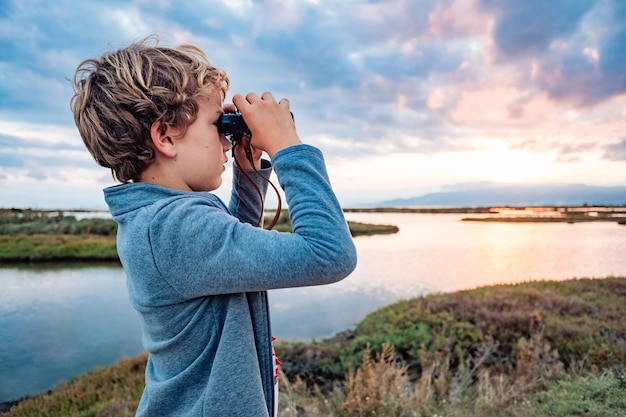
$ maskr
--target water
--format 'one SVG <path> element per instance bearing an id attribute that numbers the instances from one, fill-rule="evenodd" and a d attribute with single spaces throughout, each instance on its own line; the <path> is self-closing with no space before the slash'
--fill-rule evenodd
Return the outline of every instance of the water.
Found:
<path id="1" fill-rule="evenodd" d="M 48 389 L 60 381 L 82 373 L 92 368 L 114 363 L 120 358 L 133 356 L 141 352 L 141 338 L 138 317 L 131 309 L 126 292 L 123 271 L 115 266 L 56 268 L 0 268 L 0 283 L 2 290 L 0 294 L 0 402 Z"/>
<path id="2" fill-rule="evenodd" d="M 614 223 L 540 224 L 460 222 L 461 215 L 347 213 L 347 219 L 369 223 L 396 224 L 401 231 L 393 235 L 356 238 L 359 261 L 356 271 L 343 281 L 329 286 L 279 290 L 270 292 L 273 334 L 282 339 L 305 339 L 325 337 L 352 327 L 369 312 L 400 299 L 436 292 L 446 292 L 486 285 L 544 279 L 558 280 L 585 277 L 626 276 L 626 227 Z M 0 267 L 0 402 L 39 392 L 95 367 L 114 363 L 120 358 L 134 356 L 141 351 L 139 320 L 129 303 L 122 269 L 116 266 L 58 267 Z"/>

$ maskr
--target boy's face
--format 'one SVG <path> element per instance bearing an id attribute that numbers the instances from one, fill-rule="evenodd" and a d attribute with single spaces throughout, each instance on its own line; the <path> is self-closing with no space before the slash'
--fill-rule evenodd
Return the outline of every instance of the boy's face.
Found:
<path id="1" fill-rule="evenodd" d="M 188 127 L 184 136 L 176 138 L 178 151 L 177 162 L 179 175 L 184 185 L 193 191 L 212 191 L 218 188 L 222 182 L 221 174 L 226 170 L 224 165 L 228 160 L 226 153 L 231 148 L 231 144 L 224 135 L 220 135 L 217 128 L 217 123 L 223 112 L 221 94 L 217 92 L 207 98 L 203 97 L 198 99 L 198 112 L 196 120 Z"/>

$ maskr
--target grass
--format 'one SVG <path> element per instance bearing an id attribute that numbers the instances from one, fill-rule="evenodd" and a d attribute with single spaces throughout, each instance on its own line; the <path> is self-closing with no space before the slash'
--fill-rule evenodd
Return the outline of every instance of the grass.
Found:
<path id="1" fill-rule="evenodd" d="M 298 343 L 286 344 L 282 353 L 285 373 L 292 379 L 299 375 L 310 384 L 316 384 L 325 389 L 331 387 L 334 381 L 341 380 L 349 369 L 357 366 L 361 359 L 361 354 L 368 346 L 377 354 L 385 342 L 393 345 L 399 360 L 406 364 L 409 376 L 415 381 L 426 368 L 425 363 L 444 360 L 449 372 L 456 373 L 467 367 L 473 367 L 483 357 L 481 366 L 500 372 L 511 372 L 519 367 L 518 351 L 523 341 L 534 340 L 538 337 L 559 354 L 559 361 L 567 370 L 584 359 L 587 368 L 607 369 L 626 364 L 626 305 L 626 279 L 610 277 L 602 280 L 588 279 L 564 281 L 546 281 L 494 286 L 447 294 L 437 294 L 400 301 L 367 315 L 355 328 L 330 341 L 319 341 L 309 344 Z M 332 361 L 329 357 L 340 357 L 342 361 Z"/>
<path id="2" fill-rule="evenodd" d="M 118 225 L 111 219 L 99 218 L 90 218 L 77 220 L 75 216 L 68 215 L 62 211 L 54 211 L 23 209 L 0 209 L 0 262 L 39 262 L 62 261 L 118 261 L 115 237 Z"/>
<path id="3" fill-rule="evenodd" d="M 394 225 L 386 225 L 363 223 L 351 221 L 347 221 L 351 233 L 353 237 L 359 236 L 383 234 L 390 234 L 397 233 L 400 229 Z M 280 214 L 278 219 L 273 229 L 282 232 L 292 232 L 292 226 L 290 222 L 288 210 L 283 209 Z M 271 211 L 266 214 L 264 224 L 266 225 L 270 224 L 274 217 L 276 211 Z"/>
<path id="4" fill-rule="evenodd" d="M 369 224 L 351 221 L 347 221 L 351 233 L 353 237 L 360 236 L 397 233 L 400 229 L 394 225 Z"/>
<path id="5" fill-rule="evenodd" d="M 7 262 L 18 262 L 22 261 L 33 262 L 62 261 L 118 261 L 115 236 L 87 235 L 52 234 L 18 234 L 16 235 L 0 235 L 0 261 Z"/>
<path id="6" fill-rule="evenodd" d="M 119 361 L 115 366 L 99 368 L 58 386 L 54 390 L 31 397 L 15 406 L 2 417 L 63 417 L 67 416 L 80 417 L 94 416 L 103 417 L 126 417 L 134 416 L 144 385 L 144 375 L 147 356 L 142 354 L 135 357 Z"/>
<path id="7" fill-rule="evenodd" d="M 74 261 L 78 260 L 87 261 L 111 261 L 118 260 L 115 238 L 114 236 L 86 235 L 65 235 L 35 234 L 31 235 L 19 234 L 17 235 L 0 235 L 0 261 L 9 262 L 17 262 L 24 261 L 31 262 L 64 261 Z"/>
<path id="8" fill-rule="evenodd" d="M 517 413 L 513 410 L 512 417 L 518 416 L 523 417 L 528 416 L 532 417 L 567 416 L 626 416 L 626 386 L 624 382 L 624 373 L 617 375 L 611 372 L 599 373 L 579 376 L 572 378 L 566 378 L 553 384 L 550 390 L 536 393 L 529 398 L 525 407 L 531 412 L 525 414 Z"/>
<path id="9" fill-rule="evenodd" d="M 280 342 L 276 351 L 283 362 L 280 381 L 279 416 L 284 417 L 298 416 L 381 417 L 454 416 L 517 417 L 626 416 L 626 326 L 623 319 L 626 315 L 626 278 L 609 277 L 605 279 L 532 282 L 514 285 L 502 285 L 448 294 L 436 294 L 398 302 L 370 314 L 353 329 L 326 340 Z M 95 370 L 49 392 L 22 401 L 4 416 L 111 417 L 132 415 L 140 396 L 146 357 L 140 356 L 121 361 L 115 366 Z"/>

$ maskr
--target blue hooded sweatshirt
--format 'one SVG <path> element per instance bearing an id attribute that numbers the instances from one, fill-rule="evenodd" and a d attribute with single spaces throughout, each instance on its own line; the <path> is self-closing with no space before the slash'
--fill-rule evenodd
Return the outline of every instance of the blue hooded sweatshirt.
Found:
<path id="1" fill-rule="evenodd" d="M 356 251 L 341 208 L 331 188 L 321 151 L 311 146 L 302 144 L 281 150 L 274 155 L 272 163 L 286 198 L 293 229 L 292 234 L 269 231 L 255 226 L 261 212 L 260 198 L 238 169 L 234 168 L 232 196 L 228 207 L 212 193 L 180 191 L 149 183 L 129 183 L 104 189 L 105 198 L 114 219 L 118 224 L 117 248 L 126 276 L 131 305 L 139 312 L 142 325 L 143 345 L 149 355 L 145 378 L 146 384 L 136 416 L 230 416 L 255 417 L 272 415 L 277 399 L 274 394 L 274 375 L 267 290 L 272 289 L 327 284 L 342 280 L 356 267 Z M 264 193 L 268 186 L 255 173 L 250 173 Z M 266 166 L 261 172 L 267 176 L 272 170 Z"/>

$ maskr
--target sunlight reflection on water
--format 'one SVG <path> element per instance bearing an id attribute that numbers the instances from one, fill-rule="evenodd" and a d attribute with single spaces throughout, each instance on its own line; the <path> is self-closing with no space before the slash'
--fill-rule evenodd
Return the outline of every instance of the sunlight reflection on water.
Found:
<path id="1" fill-rule="evenodd" d="M 626 243 L 626 228 L 613 222 L 579 223 L 575 224 L 559 223 L 542 224 L 534 223 L 504 223 L 462 222 L 460 215 L 379 214 L 374 218 L 377 222 L 400 225 L 400 231 L 396 237 L 356 239 L 360 263 L 357 277 L 367 286 L 383 285 L 399 297 L 410 297 L 425 293 L 454 291 L 499 283 L 512 283 L 530 280 L 546 279 L 557 280 L 579 277 L 604 277 L 610 275 L 624 275 L 626 271 L 626 259 L 622 256 Z M 369 214 L 347 213 L 350 220 L 367 221 Z"/>
<path id="2" fill-rule="evenodd" d="M 283 337 L 328 336 L 352 326 L 359 321 L 369 312 L 397 300 L 439 292 L 448 292 L 501 283 L 514 283 L 532 280 L 560 280 L 572 278 L 618 276 L 626 276 L 626 259 L 622 255 L 626 246 L 626 227 L 609 222 L 565 224 L 461 222 L 464 215 L 446 214 L 346 213 L 348 220 L 370 223 L 399 225 L 400 231 L 394 235 L 362 237 L 355 238 L 359 260 L 356 270 L 345 280 L 329 286 L 271 291 L 270 299 L 275 307 L 273 317 L 276 333 Z M 291 317 L 315 317 L 293 328 Z M 327 332 L 321 332 L 322 322 Z"/>

